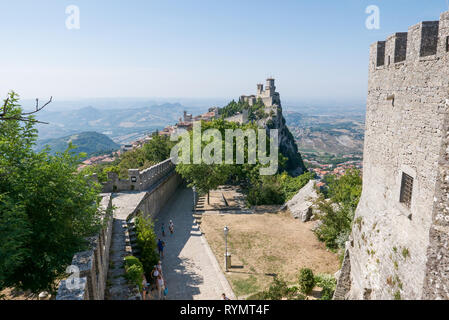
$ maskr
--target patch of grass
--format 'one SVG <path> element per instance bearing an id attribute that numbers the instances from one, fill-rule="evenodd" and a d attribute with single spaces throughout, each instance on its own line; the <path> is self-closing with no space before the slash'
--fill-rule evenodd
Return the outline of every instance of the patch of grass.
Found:
<path id="1" fill-rule="evenodd" d="M 395 292 L 394 295 L 394 300 L 401 300 L 401 295 L 399 290 Z"/>
<path id="2" fill-rule="evenodd" d="M 237 296 L 242 296 L 246 295 L 251 294 L 260 290 L 260 288 L 257 282 L 257 278 L 252 275 L 245 279 L 238 279 L 232 280 L 232 285 L 233 283 L 234 290 Z"/>
<path id="3" fill-rule="evenodd" d="M 272 263 L 275 262 L 279 261 L 279 258 L 273 255 L 266 255 L 265 254 L 264 259 L 267 261 Z"/>
<path id="4" fill-rule="evenodd" d="M 402 254 L 405 260 L 406 259 L 410 256 L 410 254 L 408 248 L 403 248 L 402 250 Z"/>

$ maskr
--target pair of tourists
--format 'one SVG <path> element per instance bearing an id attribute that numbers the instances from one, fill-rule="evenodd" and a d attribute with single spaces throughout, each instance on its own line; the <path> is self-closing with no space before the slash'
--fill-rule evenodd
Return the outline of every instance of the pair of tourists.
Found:
<path id="1" fill-rule="evenodd" d="M 162 263 L 160 260 L 157 265 L 155 265 L 152 271 L 152 277 L 154 281 L 154 285 L 157 290 L 159 299 L 165 298 L 167 294 L 168 290 L 166 284 L 166 282 L 163 276 L 162 267 Z"/>
<path id="2" fill-rule="evenodd" d="M 169 228 L 170 234 L 173 234 L 174 232 L 174 225 L 172 220 L 170 220 L 169 224 Z M 164 223 L 162 223 L 161 228 L 161 232 L 163 237 L 165 237 L 165 227 Z"/>

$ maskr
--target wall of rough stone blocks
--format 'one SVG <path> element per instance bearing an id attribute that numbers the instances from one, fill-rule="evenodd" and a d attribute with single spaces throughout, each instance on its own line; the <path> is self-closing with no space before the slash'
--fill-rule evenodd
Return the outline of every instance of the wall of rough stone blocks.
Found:
<path id="1" fill-rule="evenodd" d="M 183 181 L 180 175 L 175 172 L 173 172 L 161 181 L 149 191 L 138 205 L 135 210 L 131 216 L 138 212 L 142 212 L 146 216 L 154 218 L 158 215 L 162 208 L 166 205 L 169 200 L 175 193 L 177 189 Z"/>
<path id="2" fill-rule="evenodd" d="M 58 290 L 56 300 L 104 300 L 104 295 L 108 268 L 109 266 L 109 251 L 111 243 L 112 233 L 112 218 L 109 214 L 112 207 L 112 199 L 111 194 L 103 194 L 99 209 L 106 213 L 103 217 L 104 226 L 98 235 L 90 239 L 90 249 L 82 252 L 76 253 L 73 258 L 71 264 L 79 269 L 79 282 L 75 289 L 69 285 L 74 284 L 69 278 L 61 281 Z M 74 273 L 72 276 L 76 276 Z"/>
<path id="3" fill-rule="evenodd" d="M 109 266 L 109 253 L 112 236 L 112 218 L 105 220 L 105 226 L 97 236 L 90 239 L 90 245 L 91 249 L 87 251 L 76 253 L 72 260 L 72 265 L 79 268 L 79 284 L 76 289 L 70 288 L 67 283 L 69 279 L 61 280 L 58 290 L 56 300 L 103 300 L 106 286 L 107 275 Z M 140 211 L 148 216 L 155 217 L 174 194 L 179 186 L 182 182 L 182 178 L 173 170 L 167 173 L 164 166 L 160 166 L 158 171 L 153 174 L 146 172 L 151 179 L 163 172 L 165 172 L 165 176 L 154 180 L 154 184 L 150 186 L 146 186 L 147 190 L 146 195 L 138 205 L 132 214 L 127 219 L 131 219 L 134 214 Z M 112 198 L 110 193 L 104 194 L 100 206 L 101 210 L 111 209 L 112 205 Z"/>
<path id="4" fill-rule="evenodd" d="M 350 280 L 350 289 L 345 298 L 354 299 L 418 299 L 435 294 L 435 289 L 425 289 L 440 278 L 440 287 L 449 285 L 449 277 L 441 278 L 447 267 L 449 258 L 435 258 L 443 251 L 448 249 L 448 229 L 436 228 L 434 201 L 436 194 L 435 189 L 444 187 L 441 182 L 445 163 L 442 159 L 442 146 L 447 136 L 446 120 L 449 113 L 449 107 L 445 100 L 449 98 L 449 53 L 446 49 L 446 40 L 449 35 L 449 13 L 442 13 L 440 22 L 423 22 L 409 28 L 408 34 L 395 34 L 385 41 L 372 44 L 370 54 L 369 75 L 364 156 L 363 191 L 355 216 L 354 223 L 348 247 L 350 266 L 349 278 L 339 280 L 342 286 Z M 401 179 L 403 171 L 414 178 L 412 202 L 410 209 L 400 202 Z M 441 196 L 440 216 L 445 216 L 448 203 L 447 190 Z M 403 44 L 406 40 L 405 58 Z M 434 276 L 426 275 L 432 271 Z"/>
<path id="5" fill-rule="evenodd" d="M 434 202 L 433 224 L 430 231 L 429 238 L 430 244 L 427 253 L 428 258 L 426 268 L 427 268 L 424 283 L 423 299 L 449 299 L 449 206 L 449 116 L 446 116 L 446 137 L 443 141 L 441 149 L 441 155 L 439 166 L 439 176 L 436 189 L 437 191 Z"/>
<path id="6" fill-rule="evenodd" d="M 141 171 L 137 169 L 128 169 L 128 179 L 120 179 L 116 173 L 112 172 L 108 172 L 108 181 L 103 184 L 102 192 L 111 192 L 134 191 L 144 191 L 175 169 L 175 165 L 171 162 L 170 158 L 151 167 Z"/>

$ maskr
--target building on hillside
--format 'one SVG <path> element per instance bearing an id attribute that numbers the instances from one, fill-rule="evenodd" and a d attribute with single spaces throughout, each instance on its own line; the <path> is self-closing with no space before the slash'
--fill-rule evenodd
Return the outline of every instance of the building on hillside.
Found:
<path id="1" fill-rule="evenodd" d="M 243 124 L 248 123 L 249 119 L 248 112 L 248 110 L 244 109 L 241 113 L 239 112 L 232 116 L 224 119 L 226 120 L 224 121 L 239 123 L 239 124 Z"/>
<path id="2" fill-rule="evenodd" d="M 266 84 L 265 89 L 263 84 L 257 84 L 257 94 L 248 96 L 243 95 L 239 98 L 241 102 L 247 102 L 251 107 L 259 98 L 266 107 L 270 107 L 279 102 L 280 101 L 280 97 L 278 92 L 276 92 L 275 79 L 271 78 L 266 79 Z"/>
<path id="3" fill-rule="evenodd" d="M 449 12 L 444 12 L 438 21 L 421 22 L 409 28 L 407 32 L 393 34 L 384 41 L 376 42 L 371 46 L 369 66 L 369 81 L 363 166 L 363 191 L 355 216 L 351 235 L 346 245 L 346 251 L 334 299 L 449 299 L 449 79 Z"/>

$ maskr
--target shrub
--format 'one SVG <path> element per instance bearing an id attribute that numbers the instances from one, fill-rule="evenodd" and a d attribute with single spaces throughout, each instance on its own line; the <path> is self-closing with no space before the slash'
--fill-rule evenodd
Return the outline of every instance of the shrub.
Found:
<path id="1" fill-rule="evenodd" d="M 143 265 L 142 264 L 138 258 L 133 256 L 128 256 L 124 258 L 125 262 L 125 277 L 128 281 L 130 283 L 138 286 L 141 291 L 142 289 L 142 277 L 144 273 Z"/>
<path id="2" fill-rule="evenodd" d="M 284 280 L 281 279 L 276 277 L 277 278 L 274 278 L 273 282 L 266 293 L 266 299 L 269 300 L 280 300 L 288 295 L 289 291 L 287 284 Z"/>
<path id="3" fill-rule="evenodd" d="M 331 275 L 325 274 L 320 274 L 316 276 L 315 277 L 315 282 L 318 287 L 322 288 L 321 299 L 322 300 L 332 300 L 333 295 L 336 287 L 336 282 L 335 278 Z"/>
<path id="4" fill-rule="evenodd" d="M 300 287 L 300 291 L 305 294 L 309 294 L 311 292 L 315 285 L 315 280 L 312 269 L 306 268 L 302 268 L 300 271 L 298 282 Z"/>
<path id="5" fill-rule="evenodd" d="M 297 177 L 291 177 L 285 171 L 284 173 L 272 176 L 263 176 L 258 178 L 253 184 L 248 193 L 247 200 L 251 205 L 268 205 L 283 204 L 290 199 L 313 178 L 314 174 L 312 173 L 306 173 Z"/>
<path id="6" fill-rule="evenodd" d="M 146 274 L 150 274 L 152 270 L 154 265 L 156 265 L 159 260 L 159 256 L 156 250 L 157 243 L 156 242 L 156 235 L 154 231 L 154 224 L 151 218 L 145 217 L 140 213 L 136 218 L 135 223 L 136 228 L 137 244 L 141 252 L 141 261 L 143 265 L 143 268 Z"/>
<path id="7" fill-rule="evenodd" d="M 276 176 L 264 176 L 260 178 L 260 182 L 254 184 L 250 189 L 247 197 L 247 201 L 252 205 L 264 205 L 283 204 L 285 199 L 284 193 L 282 192 L 282 188 Z"/>
<path id="8" fill-rule="evenodd" d="M 314 178 L 314 173 L 312 172 L 307 172 L 301 175 L 296 177 L 292 177 L 290 176 L 285 172 L 280 175 L 280 177 L 281 185 L 283 190 L 284 196 L 284 201 L 289 201 L 293 196 L 297 194 L 299 190 L 303 188 L 310 180 Z"/>
<path id="9" fill-rule="evenodd" d="M 355 211 L 360 198 L 362 186 L 362 181 L 359 170 L 348 170 L 344 176 L 338 178 L 334 176 L 327 177 L 328 187 L 326 193 L 330 198 L 325 200 L 324 196 L 320 196 L 315 203 L 318 208 L 318 217 L 323 223 L 316 229 L 315 232 L 319 240 L 325 242 L 327 248 L 334 250 L 337 249 L 344 249 L 344 245 L 350 234 Z M 362 220 L 358 218 L 355 222 L 361 230 Z"/>
<path id="10" fill-rule="evenodd" d="M 299 292 L 298 287 L 294 286 L 292 287 L 288 287 L 287 283 L 283 280 L 279 278 L 274 278 L 273 282 L 267 290 L 254 294 L 248 297 L 247 300 L 282 300 L 284 297 L 288 300 L 305 300 L 308 298 Z"/>

